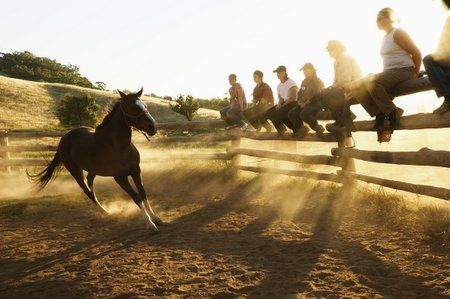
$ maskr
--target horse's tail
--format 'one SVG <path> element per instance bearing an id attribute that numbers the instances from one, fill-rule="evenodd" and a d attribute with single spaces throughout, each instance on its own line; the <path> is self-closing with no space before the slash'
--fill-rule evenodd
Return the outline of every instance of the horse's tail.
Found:
<path id="1" fill-rule="evenodd" d="M 47 167 L 40 172 L 36 174 L 30 174 L 27 169 L 26 173 L 30 181 L 34 182 L 36 187 L 36 191 L 42 191 L 48 183 L 56 177 L 58 173 L 61 168 L 62 161 L 60 156 L 59 149 L 58 149 L 53 159 L 48 165 Z"/>

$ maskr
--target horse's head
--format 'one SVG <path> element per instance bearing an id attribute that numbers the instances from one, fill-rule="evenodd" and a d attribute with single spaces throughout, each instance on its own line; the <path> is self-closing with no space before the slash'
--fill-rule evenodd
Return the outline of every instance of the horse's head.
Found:
<path id="1" fill-rule="evenodd" d="M 156 135 L 156 123 L 155 119 L 151 116 L 147 108 L 147 105 L 143 101 L 139 100 L 143 93 L 143 87 L 138 93 L 125 94 L 119 90 L 118 91 L 121 98 L 120 108 L 127 123 L 131 126 L 146 133 L 151 136 Z"/>

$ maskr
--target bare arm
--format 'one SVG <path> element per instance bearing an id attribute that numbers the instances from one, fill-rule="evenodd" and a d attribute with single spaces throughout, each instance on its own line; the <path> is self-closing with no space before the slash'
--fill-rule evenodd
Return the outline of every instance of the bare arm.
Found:
<path id="1" fill-rule="evenodd" d="M 242 87 L 243 86 L 239 86 L 238 90 L 237 88 L 237 93 L 239 105 L 242 112 L 244 109 L 244 98 L 245 96 L 244 91 Z"/>
<path id="2" fill-rule="evenodd" d="M 422 55 L 420 51 L 408 34 L 407 32 L 401 29 L 399 29 L 395 32 L 394 37 L 394 41 L 403 49 L 411 55 L 415 66 L 415 71 L 417 76 L 419 75 L 422 59 Z"/>
<path id="3" fill-rule="evenodd" d="M 278 94 L 278 101 L 276 106 L 276 110 L 277 110 L 282 107 L 282 104 L 283 100 L 280 94 Z"/>
<path id="4" fill-rule="evenodd" d="M 286 102 L 286 104 L 297 100 L 297 96 L 298 88 L 297 86 L 292 86 L 289 90 L 288 98 Z"/>

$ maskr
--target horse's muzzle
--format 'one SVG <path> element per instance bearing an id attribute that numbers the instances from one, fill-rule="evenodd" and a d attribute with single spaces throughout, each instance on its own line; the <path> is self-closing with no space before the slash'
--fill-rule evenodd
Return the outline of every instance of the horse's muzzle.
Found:
<path id="1" fill-rule="evenodd" d="M 148 135 L 153 136 L 157 133 L 156 122 L 153 118 L 153 117 L 150 118 L 151 122 L 149 124 L 149 129 L 148 127 L 147 133 Z"/>
<path id="2" fill-rule="evenodd" d="M 153 136 L 157 133 L 157 130 L 155 126 L 154 128 L 150 128 L 147 132 L 148 135 Z"/>

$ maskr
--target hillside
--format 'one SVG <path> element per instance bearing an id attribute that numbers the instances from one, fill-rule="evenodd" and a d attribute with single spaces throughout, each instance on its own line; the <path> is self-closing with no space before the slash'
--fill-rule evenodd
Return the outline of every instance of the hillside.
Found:
<path id="1" fill-rule="evenodd" d="M 102 108 L 111 103 L 118 98 L 117 94 L 113 92 L 84 88 L 72 85 L 52 83 L 43 83 L 16 79 L 0 76 L 0 129 L 57 129 L 60 124 L 55 114 L 56 105 L 64 96 L 67 93 L 75 94 L 88 93 L 95 97 Z M 147 96 L 141 97 L 149 106 L 150 113 L 160 122 L 187 120 L 182 116 L 171 111 L 167 101 Z M 200 109 L 196 118 L 216 118 L 220 114 L 216 111 L 205 109 Z"/>

